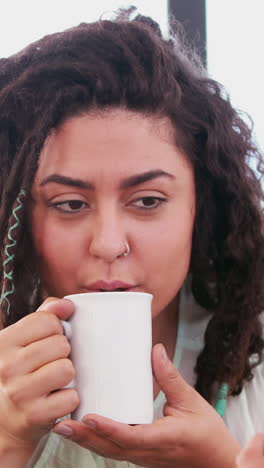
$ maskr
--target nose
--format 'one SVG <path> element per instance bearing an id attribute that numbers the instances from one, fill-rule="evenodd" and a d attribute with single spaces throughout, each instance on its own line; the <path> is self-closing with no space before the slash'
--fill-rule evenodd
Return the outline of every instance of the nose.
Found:
<path id="1" fill-rule="evenodd" d="M 112 263 L 118 258 L 123 256 L 127 251 L 126 243 L 128 242 L 127 238 L 127 234 L 122 221 L 118 215 L 112 211 L 108 210 L 103 213 L 97 214 L 94 220 L 89 250 L 91 256 L 99 258 L 107 263 Z"/>

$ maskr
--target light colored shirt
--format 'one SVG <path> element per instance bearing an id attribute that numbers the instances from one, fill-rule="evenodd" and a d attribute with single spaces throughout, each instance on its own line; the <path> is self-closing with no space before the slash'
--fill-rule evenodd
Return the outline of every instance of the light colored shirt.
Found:
<path id="1" fill-rule="evenodd" d="M 173 362 L 188 383 L 194 385 L 196 377 L 194 370 L 197 357 L 204 344 L 204 332 L 210 317 L 207 311 L 198 305 L 193 298 L 187 281 L 181 293 L 179 312 L 179 323 L 176 350 Z M 237 396 L 228 398 L 226 413 L 224 419 L 230 431 L 243 447 L 256 432 L 264 432 L 264 406 L 263 402 L 264 390 L 264 362 L 253 369 L 254 379 L 244 385 L 242 392 Z M 124 461 L 116 461 L 99 456 L 76 444 L 51 432 L 47 438 L 43 439 L 28 467 L 43 468 L 138 468 L 134 464 Z M 165 396 L 161 391 L 154 402 L 154 419 L 162 417 L 165 400 Z"/>

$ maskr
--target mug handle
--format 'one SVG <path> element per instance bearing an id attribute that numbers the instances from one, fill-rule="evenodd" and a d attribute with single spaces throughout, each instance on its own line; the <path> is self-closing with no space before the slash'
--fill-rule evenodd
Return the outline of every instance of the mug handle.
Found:
<path id="1" fill-rule="evenodd" d="M 69 341 L 71 340 L 72 334 L 72 330 L 70 322 L 62 320 L 61 319 L 61 323 L 63 328 L 64 334 Z"/>
<path id="2" fill-rule="evenodd" d="M 64 334 L 69 341 L 71 341 L 72 333 L 72 328 L 70 322 L 62 320 L 61 321 L 62 325 Z M 73 379 L 70 383 L 63 387 L 62 388 L 62 389 L 75 388 L 76 388 L 75 384 L 75 380 Z"/>

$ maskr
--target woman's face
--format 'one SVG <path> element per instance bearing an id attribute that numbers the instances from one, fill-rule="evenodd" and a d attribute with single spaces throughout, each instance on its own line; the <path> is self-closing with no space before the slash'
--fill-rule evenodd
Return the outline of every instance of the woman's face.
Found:
<path id="1" fill-rule="evenodd" d="M 42 152 L 32 191 L 33 200 L 31 218 L 33 237 L 42 283 L 48 295 L 62 297 L 68 294 L 87 292 L 103 289 L 114 290 L 121 287 L 127 290 L 153 293 L 153 313 L 155 317 L 173 301 L 182 285 L 187 274 L 189 266 L 195 210 L 195 191 L 193 170 L 185 155 L 175 145 L 175 137 L 169 120 L 145 116 L 125 110 L 113 110 L 98 114 L 94 113 L 71 118 L 49 136 Z M 127 257 L 122 255 L 126 249 L 124 242 L 128 242 L 131 251 Z"/>

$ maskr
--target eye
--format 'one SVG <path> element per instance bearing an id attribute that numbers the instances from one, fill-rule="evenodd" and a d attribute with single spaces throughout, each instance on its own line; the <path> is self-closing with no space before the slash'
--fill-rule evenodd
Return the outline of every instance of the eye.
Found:
<path id="1" fill-rule="evenodd" d="M 59 211 L 66 213 L 78 213 L 89 206 L 84 201 L 75 199 L 77 200 L 69 200 L 58 202 L 54 202 L 49 205 L 50 206 L 58 210 Z"/>
<path id="2" fill-rule="evenodd" d="M 133 201 L 132 204 L 132 205 L 140 208 L 141 209 L 146 209 L 148 210 L 157 208 L 163 203 L 167 201 L 165 198 L 149 196 L 145 197 L 142 197 Z"/>

